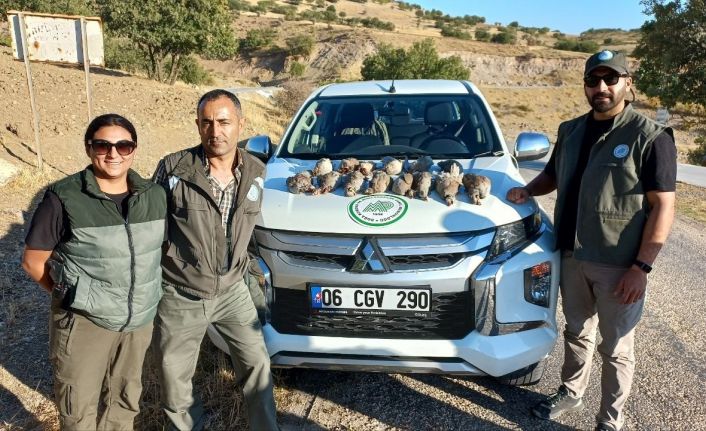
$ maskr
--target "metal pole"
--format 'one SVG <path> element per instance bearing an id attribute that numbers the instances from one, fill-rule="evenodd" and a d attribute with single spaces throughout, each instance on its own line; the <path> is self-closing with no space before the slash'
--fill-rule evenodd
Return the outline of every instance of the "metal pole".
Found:
<path id="1" fill-rule="evenodd" d="M 28 41 L 26 35 L 26 31 L 24 17 L 23 13 L 18 13 L 18 18 L 22 43 L 23 58 L 25 65 L 27 81 L 30 99 L 30 103 L 33 116 L 33 124 L 35 139 L 35 150 L 37 154 L 37 167 L 41 170 L 43 167 L 43 162 L 40 139 L 39 124 L 39 117 L 37 112 L 30 66 L 30 63 L 27 46 Z"/>
<path id="2" fill-rule="evenodd" d="M 88 122 L 92 121 L 92 97 L 90 75 L 90 64 L 87 39 L 86 22 L 85 17 L 81 17 L 81 38 L 82 42 L 83 62 L 85 75 L 86 87 L 87 100 L 88 112 Z"/>

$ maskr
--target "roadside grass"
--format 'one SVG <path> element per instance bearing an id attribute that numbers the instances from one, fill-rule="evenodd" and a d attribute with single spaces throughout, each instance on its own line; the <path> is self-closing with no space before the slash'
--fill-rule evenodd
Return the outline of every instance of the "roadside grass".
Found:
<path id="1" fill-rule="evenodd" d="M 702 223 L 706 224 L 706 188 L 691 185 L 683 183 L 677 183 L 676 208 L 678 214 L 685 216 Z"/>
<path id="2" fill-rule="evenodd" d="M 221 430 L 248 430 L 244 401 L 229 357 L 213 345 L 209 340 L 205 339 L 202 345 L 193 382 L 195 391 L 202 399 L 206 416 L 205 423 L 205 429 Z M 167 429 L 167 422 L 160 405 L 160 388 L 154 351 L 151 346 L 145 358 L 143 373 L 143 392 L 140 407 L 140 412 L 135 421 L 135 429 L 152 431 Z"/>

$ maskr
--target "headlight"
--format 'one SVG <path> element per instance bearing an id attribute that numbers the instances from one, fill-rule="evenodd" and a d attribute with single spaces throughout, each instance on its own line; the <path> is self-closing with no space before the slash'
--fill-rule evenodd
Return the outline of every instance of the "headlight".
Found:
<path id="1" fill-rule="evenodd" d="M 535 213 L 519 221 L 504 225 L 498 227 L 494 238 L 487 255 L 486 260 L 504 261 L 526 246 L 530 241 L 540 230 L 542 223 L 541 214 L 538 209 Z"/>

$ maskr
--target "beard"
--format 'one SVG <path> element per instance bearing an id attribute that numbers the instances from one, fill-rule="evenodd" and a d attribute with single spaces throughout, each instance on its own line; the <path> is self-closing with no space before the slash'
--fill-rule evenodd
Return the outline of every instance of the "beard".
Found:
<path id="1" fill-rule="evenodd" d="M 587 99 L 589 103 L 593 110 L 600 113 L 604 113 L 610 111 L 618 105 L 623 103 L 625 96 L 625 90 L 619 92 L 614 94 L 609 92 L 604 92 L 598 93 Z"/>

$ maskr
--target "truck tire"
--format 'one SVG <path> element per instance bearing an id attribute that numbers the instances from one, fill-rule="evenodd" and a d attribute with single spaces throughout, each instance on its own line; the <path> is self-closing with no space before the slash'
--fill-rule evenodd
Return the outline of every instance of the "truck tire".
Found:
<path id="1" fill-rule="evenodd" d="M 540 381 L 544 373 L 546 367 L 547 357 L 539 361 L 539 362 L 497 378 L 501 383 L 512 386 L 523 386 L 534 385 Z"/>

